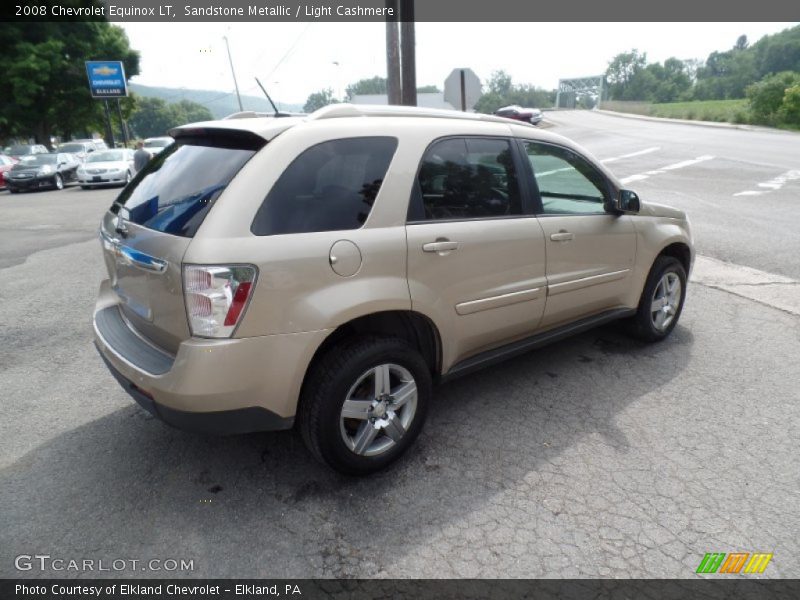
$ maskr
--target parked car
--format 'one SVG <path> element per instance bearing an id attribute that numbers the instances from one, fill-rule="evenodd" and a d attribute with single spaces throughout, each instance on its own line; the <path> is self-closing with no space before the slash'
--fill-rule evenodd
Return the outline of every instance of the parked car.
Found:
<path id="1" fill-rule="evenodd" d="M 536 125 L 542 121 L 543 117 L 542 111 L 540 109 L 532 108 L 524 108 L 517 105 L 513 105 L 498 109 L 494 114 L 503 117 Z"/>
<path id="2" fill-rule="evenodd" d="M 10 171 L 13 166 L 17 161 L 9 156 L 4 154 L 0 154 L 0 189 L 6 189 L 6 184 L 5 177 L 7 172 Z"/>
<path id="3" fill-rule="evenodd" d="M 153 159 L 119 195 L 101 221 L 100 235 L 109 278 L 102 283 L 94 315 L 95 342 L 108 367 L 128 393 L 150 413 L 177 427 L 217 433 L 237 433 L 298 427 L 315 457 L 344 473 L 365 474 L 382 468 L 400 456 L 420 433 L 435 384 L 609 321 L 624 319 L 631 333 L 648 342 L 666 339 L 680 318 L 694 253 L 689 223 L 683 211 L 641 200 L 603 166 L 566 138 L 493 116 L 400 107 L 359 107 L 343 104 L 322 109 L 305 118 L 243 119 L 174 128 L 175 144 Z"/>
<path id="4" fill-rule="evenodd" d="M 77 172 L 77 179 L 83 190 L 91 187 L 112 184 L 125 185 L 131 180 L 135 172 L 133 165 L 133 151 L 126 149 L 116 149 L 112 150 L 97 151 L 91 154 Z"/>
<path id="5" fill-rule="evenodd" d="M 174 141 L 172 137 L 157 137 L 153 138 L 148 138 L 143 141 L 143 148 L 148 151 L 152 155 L 156 155 L 162 151 Z"/>
<path id="6" fill-rule="evenodd" d="M 108 147 L 103 139 L 99 138 L 85 138 L 79 139 L 72 140 L 68 143 L 84 143 L 91 144 L 95 150 L 104 150 L 108 149 Z"/>
<path id="7" fill-rule="evenodd" d="M 46 188 L 63 189 L 66 182 L 74 181 L 76 177 L 76 171 L 80 163 L 73 155 L 65 153 L 51 153 L 47 154 L 37 154 L 24 157 L 6 173 L 6 183 L 10 192 L 15 193 L 22 191 Z"/>
<path id="8" fill-rule="evenodd" d="M 95 152 L 97 149 L 95 144 L 90 141 L 72 141 L 63 143 L 58 146 L 58 152 L 68 153 L 74 155 L 80 162 L 84 162 L 90 153 Z"/>
<path id="9" fill-rule="evenodd" d="M 30 156 L 40 154 L 48 154 L 49 152 L 46 146 L 39 144 L 22 144 L 11 146 L 6 154 L 18 160 L 25 156 Z"/>

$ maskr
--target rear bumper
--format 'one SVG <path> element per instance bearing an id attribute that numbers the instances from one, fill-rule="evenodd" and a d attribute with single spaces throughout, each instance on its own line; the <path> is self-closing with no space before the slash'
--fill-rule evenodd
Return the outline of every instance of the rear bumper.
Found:
<path id="1" fill-rule="evenodd" d="M 135 332 L 121 314 L 117 303 L 113 301 L 108 282 L 104 282 L 94 317 L 95 345 L 112 373 L 127 392 L 148 411 L 168 423 L 183 429 L 216 433 L 240 433 L 284 429 L 292 426 L 303 379 L 315 351 L 327 336 L 328 330 L 289 334 L 218 340 L 191 338 L 182 342 L 174 356 L 157 349 Z"/>
<path id="2" fill-rule="evenodd" d="M 104 354 L 96 343 L 99 354 L 111 373 L 127 393 L 143 408 L 152 415 L 166 423 L 179 429 L 201 433 L 220 434 L 240 434 L 258 431 L 275 431 L 289 429 L 293 426 L 294 417 L 284 418 L 262 407 L 255 407 L 207 412 L 193 412 L 177 410 L 158 403 L 132 382 L 124 377 Z"/>

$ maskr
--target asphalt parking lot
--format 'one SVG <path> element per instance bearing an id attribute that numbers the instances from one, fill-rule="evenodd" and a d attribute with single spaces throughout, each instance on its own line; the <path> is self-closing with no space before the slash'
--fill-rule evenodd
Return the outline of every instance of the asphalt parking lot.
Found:
<path id="1" fill-rule="evenodd" d="M 20 195 L 0 194 L 0 477 L 0 577 L 182 576 L 205 577 L 691 577 L 706 552 L 769 552 L 775 555 L 761 578 L 800 576 L 800 472 L 796 440 L 800 424 L 800 316 L 695 281 L 678 327 L 670 339 L 652 347 L 631 340 L 609 325 L 441 387 L 422 435 L 405 459 L 385 472 L 362 480 L 343 477 L 314 462 L 295 432 L 227 437 L 206 437 L 170 429 L 134 405 L 108 373 L 91 345 L 91 313 L 103 269 L 95 228 L 117 191 L 71 189 Z M 43 554 L 68 560 L 192 560 L 194 568 L 164 573 L 132 568 L 109 573 L 42 570 L 18 571 L 13 563 L 19 554 Z"/>

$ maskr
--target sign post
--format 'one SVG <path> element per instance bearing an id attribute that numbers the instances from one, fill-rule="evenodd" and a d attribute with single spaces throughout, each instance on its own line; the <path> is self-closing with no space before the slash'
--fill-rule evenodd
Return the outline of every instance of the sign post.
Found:
<path id="1" fill-rule="evenodd" d="M 119 61 L 86 61 L 86 70 L 91 94 L 93 98 L 102 98 L 104 102 L 104 107 L 107 123 L 108 136 L 111 146 L 115 148 L 108 98 L 117 98 L 117 109 L 124 143 L 127 145 L 126 127 L 122 117 L 121 109 L 119 103 L 119 98 L 128 96 L 127 83 L 123 63 Z"/>
<path id="2" fill-rule="evenodd" d="M 444 100 L 451 104 L 455 108 L 464 111 L 473 109 L 481 95 L 481 84 L 480 80 L 472 70 L 467 68 L 461 69 L 454 69 L 447 78 L 444 85 Z"/>

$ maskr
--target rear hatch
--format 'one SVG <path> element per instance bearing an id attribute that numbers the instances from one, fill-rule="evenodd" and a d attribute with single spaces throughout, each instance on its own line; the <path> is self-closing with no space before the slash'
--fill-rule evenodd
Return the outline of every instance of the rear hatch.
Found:
<path id="1" fill-rule="evenodd" d="M 100 231 L 105 260 L 112 287 L 119 298 L 123 314 L 141 335 L 167 351 L 175 353 L 180 343 L 190 337 L 183 296 L 182 261 L 192 239 L 219 195 L 242 167 L 266 143 L 263 138 L 248 132 L 220 130 L 197 130 L 178 137 L 176 142 L 154 157 L 117 198 L 103 219 Z"/>

